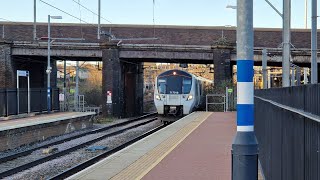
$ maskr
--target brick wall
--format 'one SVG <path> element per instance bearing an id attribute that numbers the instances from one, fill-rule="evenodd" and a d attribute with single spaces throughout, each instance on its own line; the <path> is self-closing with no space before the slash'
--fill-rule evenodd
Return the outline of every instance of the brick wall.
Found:
<path id="1" fill-rule="evenodd" d="M 167 44 L 190 45 L 211 45 L 221 37 L 223 29 L 224 36 L 233 44 L 235 44 L 236 38 L 236 32 L 234 28 L 218 27 L 185 26 L 155 26 L 155 32 L 153 26 L 141 25 L 102 25 L 102 31 L 109 31 L 111 26 L 111 32 L 118 38 L 127 38 L 150 37 L 154 36 L 153 32 L 159 40 L 145 41 L 126 41 L 126 43 L 146 43 Z M 97 42 L 96 35 L 97 27 L 86 25 L 82 25 L 82 27 L 78 24 L 56 24 L 52 23 L 51 34 L 52 32 L 52 37 L 60 37 L 85 38 L 85 42 Z M 273 29 L 261 28 L 259 29 L 255 29 L 254 38 L 254 47 L 278 47 L 282 41 L 282 29 Z M 25 25 L 21 25 L 1 22 L 0 25 L 4 25 L 5 31 L 5 40 L 31 41 L 33 36 L 32 31 L 32 23 L 25 23 Z M 311 35 L 310 30 L 305 30 L 293 29 L 291 35 L 292 44 L 298 48 L 310 48 L 311 44 Z M 47 24 L 37 24 L 37 37 L 47 36 Z M 318 39 L 318 44 L 320 44 L 320 39 Z M 105 42 L 105 39 L 100 40 Z"/>
<path id="2" fill-rule="evenodd" d="M 0 88 L 11 88 L 15 87 L 15 73 L 12 61 L 11 60 L 11 50 L 10 46 L 6 45 L 0 45 Z"/>
<path id="3" fill-rule="evenodd" d="M 213 51 L 214 71 L 214 85 L 219 85 L 222 83 L 227 82 L 231 82 L 232 74 L 232 66 L 230 63 L 230 50 L 224 49 L 216 49 Z"/>

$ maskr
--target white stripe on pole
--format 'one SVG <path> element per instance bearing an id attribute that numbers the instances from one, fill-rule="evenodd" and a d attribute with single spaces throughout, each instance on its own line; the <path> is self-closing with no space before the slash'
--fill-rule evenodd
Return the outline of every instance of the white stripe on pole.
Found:
<path id="1" fill-rule="evenodd" d="M 237 126 L 237 131 L 246 132 L 254 131 L 254 126 Z"/>
<path id="2" fill-rule="evenodd" d="M 237 104 L 254 104 L 253 95 L 254 87 L 253 82 L 238 82 L 237 85 L 237 98 L 238 96 Z"/>

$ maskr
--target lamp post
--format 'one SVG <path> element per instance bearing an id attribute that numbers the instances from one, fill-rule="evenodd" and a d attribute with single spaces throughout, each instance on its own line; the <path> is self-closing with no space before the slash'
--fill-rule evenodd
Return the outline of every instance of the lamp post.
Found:
<path id="1" fill-rule="evenodd" d="M 62 19 L 62 16 L 52 16 L 48 15 L 48 48 L 47 53 L 48 51 L 47 68 L 46 72 L 47 74 L 47 112 L 49 113 L 51 110 L 51 92 L 50 81 L 50 77 L 51 69 L 52 69 L 50 65 L 50 46 L 51 42 L 50 33 L 50 21 L 51 17 L 53 19 Z"/>
<path id="2" fill-rule="evenodd" d="M 254 72 L 253 68 L 254 56 L 253 51 L 254 43 L 253 34 L 254 36 L 253 25 L 253 0 L 237 0 L 237 73 L 237 125 L 237 132 L 232 145 L 232 180 L 254 180 L 258 179 L 258 143 L 254 133 L 254 86 L 253 82 Z"/>
<path id="3" fill-rule="evenodd" d="M 317 0 L 312 0 L 312 19 L 311 24 L 312 28 L 311 33 L 311 82 L 312 84 L 316 84 L 318 83 L 318 79 L 317 58 L 317 16 Z"/>

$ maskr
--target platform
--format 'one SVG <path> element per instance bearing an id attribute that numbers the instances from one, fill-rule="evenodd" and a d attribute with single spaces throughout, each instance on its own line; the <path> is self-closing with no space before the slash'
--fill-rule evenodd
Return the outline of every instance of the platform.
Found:
<path id="1" fill-rule="evenodd" d="M 91 166 L 68 178 L 74 180 L 109 179 L 126 179 L 130 180 L 135 179 L 143 179 L 147 180 L 162 179 L 190 179 L 231 180 L 231 146 L 233 138 L 236 132 L 236 112 L 230 112 L 225 113 L 221 112 L 195 112 L 187 116 L 161 130 L 154 134 L 147 137 L 101 161 L 96 164 Z"/>
<path id="2" fill-rule="evenodd" d="M 1 145 L 0 147 L 0 151 L 11 149 L 27 144 L 41 140 L 45 140 L 49 137 L 56 136 L 92 126 L 92 118 L 95 113 L 93 112 L 56 112 L 58 113 L 45 114 L 34 116 L 18 119 L 4 120 L 0 121 L 0 141 Z"/>

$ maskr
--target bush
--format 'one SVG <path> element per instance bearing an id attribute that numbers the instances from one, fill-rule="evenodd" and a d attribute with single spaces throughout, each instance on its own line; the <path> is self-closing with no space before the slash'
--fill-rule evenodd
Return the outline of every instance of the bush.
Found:
<path id="1" fill-rule="evenodd" d="M 85 100 L 88 106 L 102 106 L 103 100 L 102 96 L 102 92 L 101 89 L 97 88 L 93 88 L 95 89 L 91 89 L 83 93 L 84 94 Z"/>

